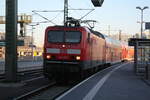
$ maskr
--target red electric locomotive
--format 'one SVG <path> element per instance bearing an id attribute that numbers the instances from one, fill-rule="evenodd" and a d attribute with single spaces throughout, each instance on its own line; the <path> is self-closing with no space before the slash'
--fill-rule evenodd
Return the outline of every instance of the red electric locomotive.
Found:
<path id="1" fill-rule="evenodd" d="M 105 56 L 105 40 L 102 34 L 97 34 L 97 32 L 91 32 L 88 28 L 84 27 L 72 27 L 56 26 L 52 26 L 54 27 L 49 27 L 47 28 L 45 33 L 44 50 L 44 55 L 43 53 L 44 61 L 44 74 L 49 77 L 49 75 L 53 75 L 55 77 L 63 76 L 61 74 L 68 72 L 78 72 L 82 73 L 85 70 L 90 69 L 99 65 L 101 65 L 105 63 L 105 60 L 103 59 Z"/>
<path id="2" fill-rule="evenodd" d="M 106 54 L 105 52 L 106 57 L 105 62 L 106 60 L 106 64 L 110 64 L 108 65 L 116 63 L 121 62 L 122 58 L 122 51 L 121 42 L 119 40 L 115 40 L 107 36 L 105 36 L 105 40 L 106 44 L 105 48 L 106 50 Z"/>

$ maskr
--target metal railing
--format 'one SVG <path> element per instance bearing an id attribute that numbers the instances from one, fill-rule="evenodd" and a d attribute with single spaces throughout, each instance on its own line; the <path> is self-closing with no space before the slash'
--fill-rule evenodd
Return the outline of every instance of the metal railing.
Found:
<path id="1" fill-rule="evenodd" d="M 150 62 L 147 62 L 145 68 L 145 77 L 148 81 L 149 78 L 150 68 L 149 69 L 150 65 Z"/>

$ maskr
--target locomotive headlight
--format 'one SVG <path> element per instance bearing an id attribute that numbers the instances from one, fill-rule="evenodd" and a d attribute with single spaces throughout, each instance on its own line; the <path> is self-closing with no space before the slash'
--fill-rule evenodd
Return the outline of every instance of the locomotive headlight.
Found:
<path id="1" fill-rule="evenodd" d="M 51 59 L 51 55 L 47 55 L 46 57 L 47 59 Z"/>
<path id="2" fill-rule="evenodd" d="M 80 56 L 76 56 L 76 60 L 80 60 Z"/>

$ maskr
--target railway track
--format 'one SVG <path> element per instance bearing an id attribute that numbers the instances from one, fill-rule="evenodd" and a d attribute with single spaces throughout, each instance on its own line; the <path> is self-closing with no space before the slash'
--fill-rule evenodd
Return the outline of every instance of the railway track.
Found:
<path id="1" fill-rule="evenodd" d="M 42 91 L 46 91 L 45 90 L 52 87 L 56 85 L 56 84 L 57 83 L 53 82 L 49 84 L 48 84 L 34 90 L 22 95 L 15 98 L 13 99 L 16 100 L 26 100 L 32 97 L 33 96 L 34 96 L 42 92 Z"/>
<path id="2" fill-rule="evenodd" d="M 42 75 L 43 71 L 42 69 L 35 69 L 31 70 L 21 71 L 17 73 L 18 77 L 22 80 L 22 77 L 27 76 L 31 76 Z M 1 74 L 0 75 L 0 81 L 5 80 L 5 74 L 3 73 Z M 23 78 L 23 80 L 24 80 L 24 79 Z M 25 78 L 25 80 L 26 80 L 26 79 Z"/>
<path id="3" fill-rule="evenodd" d="M 30 100 L 27 98 L 35 99 L 33 98 L 41 94 L 47 92 L 45 91 L 49 91 L 53 94 L 50 95 L 51 98 L 54 98 L 55 96 L 60 94 L 67 90 L 70 87 L 66 86 L 57 86 L 57 85 L 53 80 L 49 80 L 44 77 L 43 75 L 43 71 L 42 69 L 38 69 L 36 70 L 24 71 L 18 72 L 18 77 L 21 77 L 22 78 L 21 83 L 25 84 L 21 87 L 18 87 L 17 91 L 18 90 L 21 92 L 12 93 L 14 92 L 8 93 L 12 95 L 7 96 L 9 97 L 3 96 L 5 95 L 1 96 L 1 98 L 5 98 L 6 97 L 6 100 L 7 100 L 8 97 L 12 98 L 12 100 Z M 1 82 L 5 80 L 5 78 L 4 74 L 0 74 L 0 80 Z M 16 91 L 15 87 L 14 90 L 11 90 L 15 92 Z M 53 92 L 56 90 L 55 95 Z M 25 77 L 27 78 L 24 78 Z M 17 98 L 14 98 L 15 97 Z"/>
<path id="4" fill-rule="evenodd" d="M 21 82 L 25 83 L 25 85 L 21 87 L 18 88 L 20 92 L 14 93 L 15 94 L 11 93 L 10 92 L 11 96 L 10 97 L 14 96 L 12 100 L 53 100 L 57 97 L 71 88 L 75 85 L 79 83 L 80 82 L 74 83 L 74 80 L 70 82 L 70 83 L 66 85 L 67 84 L 63 85 L 61 84 L 57 85 L 55 81 L 51 80 L 49 80 L 46 78 L 41 74 L 40 76 L 36 77 L 31 77 L 31 79 L 24 80 Z M 27 75 L 32 76 L 32 75 L 34 76 L 38 76 L 36 75 L 43 72 L 40 70 L 31 70 L 33 71 L 28 72 L 30 71 L 25 71 L 18 73 L 18 75 L 23 76 L 23 77 Z M 102 68 L 101 72 L 103 70 Z M 16 89 L 13 90 L 16 91 Z"/>
<path id="5" fill-rule="evenodd" d="M 56 82 L 53 82 L 47 85 L 45 85 L 41 87 L 31 91 L 27 93 L 17 97 L 12 100 L 52 100 L 60 95 L 65 92 L 73 86 L 65 86 L 57 85 Z"/>
<path id="6" fill-rule="evenodd" d="M 57 85 L 56 82 L 53 82 L 53 83 L 46 85 L 31 91 L 32 92 L 29 92 L 14 99 L 15 100 L 53 100 L 57 97 L 71 88 L 75 85 L 78 84 L 78 83 L 70 85 L 65 86 L 63 85 Z M 102 68 L 101 71 L 103 70 Z"/>

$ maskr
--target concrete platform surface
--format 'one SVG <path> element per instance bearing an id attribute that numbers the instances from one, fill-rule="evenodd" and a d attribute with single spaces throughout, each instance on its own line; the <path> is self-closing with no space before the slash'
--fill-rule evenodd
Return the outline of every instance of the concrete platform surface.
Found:
<path id="1" fill-rule="evenodd" d="M 138 75 L 137 77 L 133 70 L 133 63 L 129 62 L 121 65 L 115 65 L 100 72 L 99 72 L 96 74 L 85 80 L 68 91 L 55 99 L 56 100 L 150 100 L 150 85 L 145 83 Z"/>

